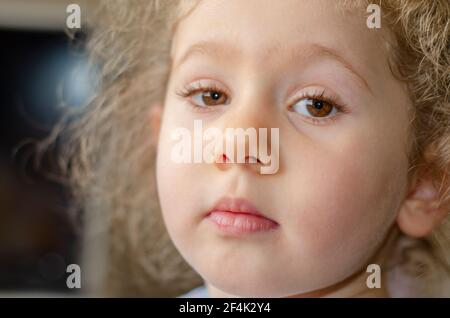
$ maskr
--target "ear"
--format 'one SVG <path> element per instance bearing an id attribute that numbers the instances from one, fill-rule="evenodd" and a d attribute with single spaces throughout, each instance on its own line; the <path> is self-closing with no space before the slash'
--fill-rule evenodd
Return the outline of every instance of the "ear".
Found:
<path id="1" fill-rule="evenodd" d="M 148 117 L 151 131 L 151 135 L 150 137 L 152 146 L 156 148 L 158 143 L 160 129 L 163 110 L 163 106 L 161 102 L 156 102 L 150 106 L 148 113 Z"/>
<path id="2" fill-rule="evenodd" d="M 422 178 L 415 182 L 411 188 L 400 209 L 397 219 L 397 223 L 402 232 L 409 236 L 418 238 L 426 236 L 444 219 L 448 211 L 439 201 L 439 193 L 430 178 Z"/>

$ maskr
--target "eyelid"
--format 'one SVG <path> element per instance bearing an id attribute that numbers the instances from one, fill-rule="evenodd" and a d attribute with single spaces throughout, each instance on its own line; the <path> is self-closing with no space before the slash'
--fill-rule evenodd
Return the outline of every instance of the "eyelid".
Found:
<path id="1" fill-rule="evenodd" d="M 183 92 L 191 91 L 214 90 L 216 90 L 226 94 L 229 98 L 231 94 L 230 94 L 229 90 L 224 86 L 226 85 L 219 84 L 215 81 L 211 79 L 205 78 L 204 78 L 192 81 L 191 82 L 184 85 L 183 86 L 182 90 L 178 90 L 177 93 L 180 92 L 185 91 Z"/>
<path id="2" fill-rule="evenodd" d="M 298 102 L 302 99 L 307 98 L 314 98 L 321 99 L 327 102 L 340 109 L 347 109 L 347 107 L 339 96 L 331 91 L 330 89 L 316 86 L 309 86 L 300 90 L 288 99 L 288 105 L 292 105 Z"/>

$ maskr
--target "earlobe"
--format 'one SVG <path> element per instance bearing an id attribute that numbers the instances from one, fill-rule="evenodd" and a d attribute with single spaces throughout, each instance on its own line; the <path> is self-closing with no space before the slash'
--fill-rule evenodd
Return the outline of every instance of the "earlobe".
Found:
<path id="1" fill-rule="evenodd" d="M 436 227 L 437 227 L 444 218 L 447 213 L 447 210 L 439 204 L 439 193 L 430 180 L 420 180 L 414 187 L 405 199 L 397 217 L 397 223 L 402 232 L 409 236 L 418 238 L 426 236 Z"/>
<path id="2" fill-rule="evenodd" d="M 156 148 L 158 143 L 160 127 L 161 125 L 161 121 L 163 109 L 162 103 L 158 102 L 153 104 L 149 107 L 148 117 L 151 131 L 151 135 L 150 137 L 152 146 Z"/>

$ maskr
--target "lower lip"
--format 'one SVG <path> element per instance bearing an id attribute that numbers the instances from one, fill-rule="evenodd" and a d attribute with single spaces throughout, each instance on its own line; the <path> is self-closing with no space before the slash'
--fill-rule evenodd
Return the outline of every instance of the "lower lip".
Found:
<path id="1" fill-rule="evenodd" d="M 253 214 L 243 213 L 230 212 L 226 211 L 214 211 L 208 214 L 208 219 L 215 224 L 222 231 L 226 233 L 231 234 L 237 235 L 250 233 L 267 232 L 272 231 L 278 227 L 278 223 L 264 217 Z"/>

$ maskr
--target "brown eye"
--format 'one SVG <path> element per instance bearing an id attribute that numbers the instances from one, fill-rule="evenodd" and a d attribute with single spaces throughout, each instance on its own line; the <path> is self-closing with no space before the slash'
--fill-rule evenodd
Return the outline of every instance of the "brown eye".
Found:
<path id="1" fill-rule="evenodd" d="M 297 112 L 308 117 L 328 117 L 335 114 L 337 109 L 333 105 L 326 101 L 315 98 L 304 98 L 296 103 L 292 108 Z"/>
<path id="2" fill-rule="evenodd" d="M 215 106 L 225 104 L 227 101 L 226 95 L 219 91 L 215 91 L 211 90 L 209 91 L 205 91 L 194 94 L 192 98 L 195 104 L 201 107 L 210 106 Z"/>
<path id="3" fill-rule="evenodd" d="M 333 109 L 333 106 L 327 102 L 320 100 L 314 99 L 310 99 L 310 103 L 307 104 L 307 108 L 311 115 L 315 117 L 325 117 L 329 115 Z"/>

